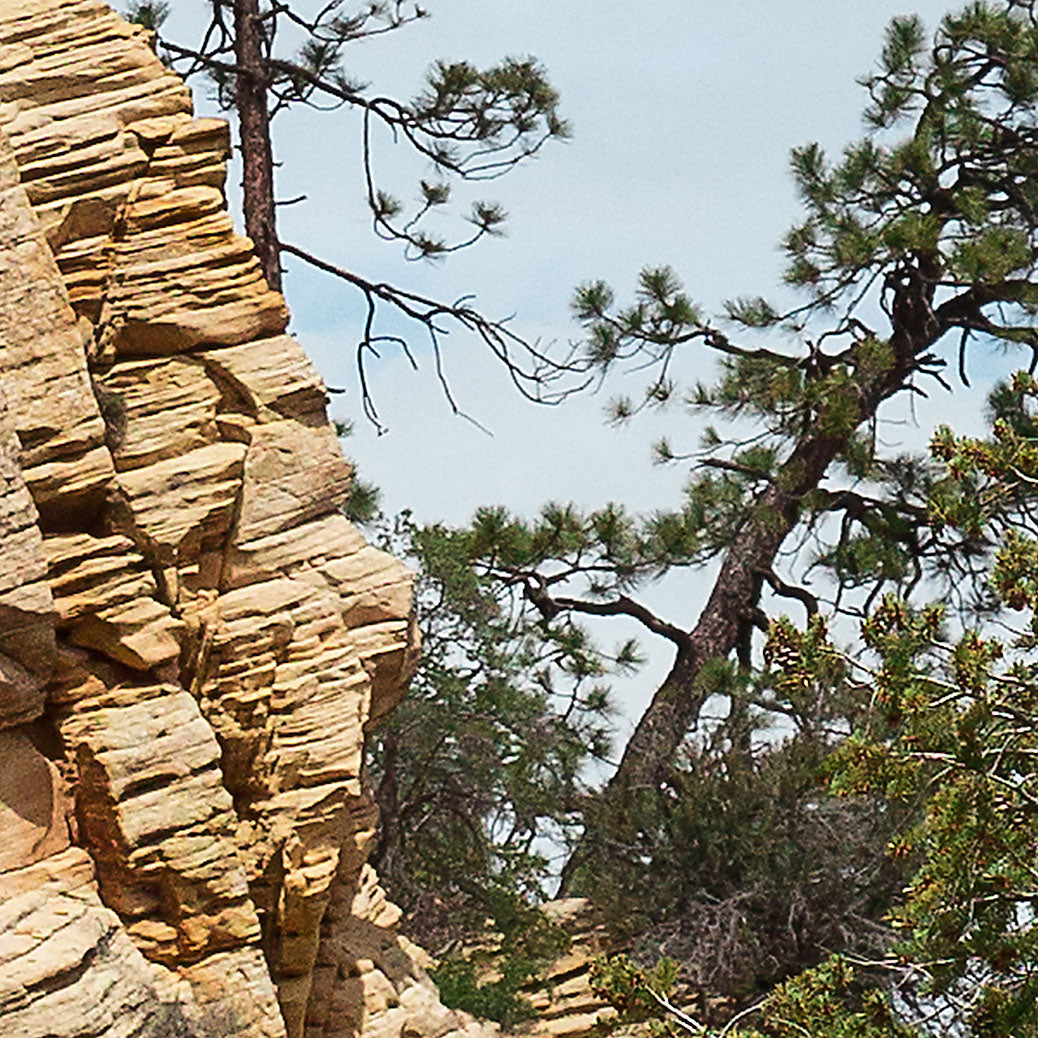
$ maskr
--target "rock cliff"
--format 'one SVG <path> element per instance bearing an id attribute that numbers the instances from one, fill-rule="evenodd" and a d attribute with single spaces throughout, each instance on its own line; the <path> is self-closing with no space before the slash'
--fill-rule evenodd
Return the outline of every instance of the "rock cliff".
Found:
<path id="1" fill-rule="evenodd" d="M 547 917 L 567 932 L 571 941 L 569 948 L 552 963 L 525 993 L 538 1017 L 519 1030 L 525 1038 L 588 1038 L 596 1033 L 596 1024 L 608 1022 L 617 1012 L 593 989 L 590 967 L 596 957 L 612 954 L 620 948 L 612 938 L 589 900 L 582 898 L 566 898 L 547 903 L 541 907 Z M 630 1033 L 641 1033 L 641 1028 L 630 1028 Z"/>
<path id="2" fill-rule="evenodd" d="M 363 728 L 397 701 L 416 658 L 408 574 L 398 562 L 367 545 L 340 510 L 351 476 L 326 417 L 324 386 L 287 328 L 284 300 L 267 287 L 247 240 L 234 235 L 223 192 L 229 133 L 223 121 L 193 118 L 189 91 L 152 54 L 145 36 L 95 0 L 2 0 L 0 23 L 0 1030 L 6 1038 L 53 1036 L 437 1036 L 484 1033 L 480 1025 L 439 1005 L 365 859 L 376 817 L 362 780 Z"/>

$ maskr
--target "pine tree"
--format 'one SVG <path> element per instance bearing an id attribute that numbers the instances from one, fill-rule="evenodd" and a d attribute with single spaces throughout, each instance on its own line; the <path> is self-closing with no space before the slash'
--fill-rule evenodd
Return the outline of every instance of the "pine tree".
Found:
<path id="1" fill-rule="evenodd" d="M 549 399 L 581 385 L 581 365 L 552 358 L 514 331 L 508 321 L 485 317 L 464 293 L 446 302 L 363 276 L 348 263 L 330 259 L 279 236 L 273 120 L 297 107 L 348 108 L 362 115 L 358 190 L 365 193 L 375 235 L 402 247 L 408 258 L 435 260 L 503 232 L 506 214 L 494 201 L 475 201 L 464 219 L 466 231 L 452 241 L 428 229 L 426 217 L 449 206 L 454 182 L 496 179 L 538 152 L 548 140 L 567 138 L 570 130 L 558 111 L 559 98 L 542 67 L 532 58 L 509 58 L 483 70 L 466 61 L 434 62 L 423 90 L 414 98 L 402 100 L 380 94 L 349 76 L 345 63 L 350 46 L 367 38 L 397 32 L 429 17 L 420 4 L 394 0 L 349 4 L 335 0 L 317 7 L 293 0 L 206 0 L 211 15 L 199 43 L 189 46 L 161 34 L 170 6 L 163 0 L 133 0 L 126 17 L 155 31 L 157 52 L 187 78 L 205 74 L 214 85 L 220 107 L 237 115 L 245 228 L 271 288 L 282 289 L 282 255 L 288 254 L 342 281 L 361 294 L 367 309 L 356 348 L 363 411 L 378 426 L 377 411 L 368 389 L 365 362 L 383 347 L 401 348 L 416 363 L 409 341 L 380 329 L 379 310 L 386 307 L 417 327 L 431 346 L 447 400 L 457 410 L 442 371 L 440 344 L 450 324 L 476 336 L 505 365 L 519 391 L 534 400 Z M 432 174 L 417 185 L 418 204 L 410 208 L 381 188 L 374 156 L 380 131 L 427 161 Z"/>
<path id="2" fill-rule="evenodd" d="M 973 532 L 925 526 L 934 469 L 925 459 L 885 455 L 876 428 L 886 402 L 938 385 L 951 388 L 944 374 L 950 365 L 966 383 L 971 351 L 1007 347 L 1038 356 L 1036 249 L 1038 242 L 1038 26 L 1032 3 L 973 3 L 944 20 L 930 40 L 916 16 L 892 21 L 877 71 L 866 77 L 868 134 L 832 163 L 815 143 L 793 150 L 792 165 L 804 213 L 785 238 L 786 281 L 807 299 L 785 312 L 762 298 L 731 300 L 722 324 L 707 319 L 668 268 L 643 271 L 634 303 L 620 307 L 605 283 L 588 283 L 577 292 L 575 313 L 587 330 L 588 354 L 603 373 L 630 360 L 657 365 L 642 399 L 616 401 L 618 419 L 684 395 L 694 410 L 713 410 L 725 425 L 708 431 L 681 508 L 639 519 L 612 505 L 589 514 L 554 504 L 533 524 L 490 508 L 479 513 L 469 533 L 469 557 L 480 572 L 523 592 L 528 605 L 548 626 L 571 616 L 628 616 L 673 646 L 674 662 L 627 744 L 619 767 L 587 820 L 587 832 L 565 873 L 569 889 L 589 889 L 617 846 L 633 846 L 643 800 L 669 785 L 673 763 L 708 698 L 727 687 L 721 676 L 750 666 L 767 624 L 768 595 L 798 601 L 812 617 L 823 605 L 802 581 L 808 564 L 828 566 L 834 578 L 832 606 L 863 615 L 886 589 L 910 595 L 930 578 L 967 585 L 988 548 Z M 706 606 L 691 629 L 667 622 L 637 601 L 636 590 L 663 573 L 711 565 L 719 566 Z M 717 383 L 681 390 L 672 373 L 695 346 L 721 359 Z M 780 566 L 779 554 L 810 539 L 821 547 Z M 965 595 L 962 608 L 984 608 L 983 596 Z M 661 460 L 675 457 L 668 444 L 659 445 Z"/>
<path id="3" fill-rule="evenodd" d="M 1038 381 L 1022 371 L 991 395 L 992 431 L 987 438 L 960 437 L 947 426 L 938 428 L 929 447 L 935 471 L 925 527 L 937 533 L 951 529 L 994 546 L 983 570 L 997 624 L 965 626 L 943 602 L 912 605 L 896 595 L 885 596 L 861 623 L 861 652 L 837 647 L 818 616 L 801 628 L 787 620 L 772 623 L 764 653 L 771 686 L 797 699 L 813 688 L 856 703 L 854 730 L 840 741 L 827 763 L 829 799 L 816 795 L 815 812 L 869 803 L 894 824 L 882 850 L 904 870 L 905 882 L 887 909 L 892 936 L 875 954 L 834 954 L 739 1005 L 727 1005 L 721 1020 L 694 1019 L 672 1001 L 678 963 L 664 959 L 650 969 L 626 956 L 600 961 L 595 972 L 597 989 L 621 1011 L 617 1023 L 651 1020 L 657 1032 L 674 1035 L 694 1031 L 708 1038 L 791 1038 L 804 1034 L 837 1038 L 920 1038 L 937 1034 L 968 1038 L 1028 1038 L 1038 1033 L 1038 919 L 1035 915 L 1038 835 L 1038 655 Z M 681 868 L 681 842 L 674 841 L 675 866 Z"/>
<path id="4" fill-rule="evenodd" d="M 1038 477 L 1038 382 L 1021 372 L 995 395 L 993 432 L 987 440 L 956 437 L 947 426 L 937 431 L 930 450 L 946 467 L 931 513 L 931 524 L 986 538 L 997 545 L 988 574 L 989 587 L 1006 612 L 999 627 L 954 629 L 942 604 L 913 608 L 898 598 L 888 597 L 861 626 L 863 639 L 876 661 L 867 671 L 856 663 L 877 707 L 838 752 L 833 768 L 836 793 L 879 796 L 892 803 L 922 798 L 926 811 L 890 845 L 892 854 L 912 864 L 914 873 L 892 918 L 903 938 L 895 949 L 900 961 L 925 978 L 932 996 L 951 995 L 970 1033 L 982 1037 L 1038 1034 L 1038 928 L 1034 914 L 1038 809 L 1034 762 L 1038 749 L 1038 566 L 1038 527 L 1033 510 Z"/>
<path id="5" fill-rule="evenodd" d="M 593 648 L 585 632 L 575 622 L 546 634 L 515 605 L 514 596 L 476 576 L 467 564 L 464 539 L 438 526 L 418 527 L 406 513 L 380 527 L 384 546 L 416 567 L 415 609 L 423 640 L 422 657 L 406 699 L 367 736 L 368 766 L 380 817 L 379 832 L 370 858 L 389 894 L 406 912 L 408 934 L 439 957 L 434 976 L 445 1003 L 510 1025 L 530 1016 L 530 1006 L 520 990 L 569 943 L 565 934 L 533 906 L 544 898 L 554 872 L 548 855 L 578 823 L 587 788 L 582 776 L 588 762 L 605 757 L 609 744 L 609 672 L 635 664 L 629 645 L 607 657 Z"/>

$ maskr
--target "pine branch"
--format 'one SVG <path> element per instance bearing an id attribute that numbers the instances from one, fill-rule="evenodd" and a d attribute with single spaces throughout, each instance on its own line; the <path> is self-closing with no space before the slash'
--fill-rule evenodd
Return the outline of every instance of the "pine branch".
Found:
<path id="1" fill-rule="evenodd" d="M 544 619 L 550 621 L 566 611 L 595 616 L 627 616 L 636 620 L 652 633 L 660 635 L 680 648 L 688 647 L 689 633 L 662 620 L 646 607 L 623 594 L 610 601 L 604 602 L 589 601 L 565 596 L 553 596 L 548 593 L 544 581 L 535 575 L 526 573 L 520 577 L 526 598 L 532 603 Z"/>
<path id="2" fill-rule="evenodd" d="M 505 367 L 514 385 L 525 398 L 538 403 L 555 404 L 586 387 L 589 381 L 582 365 L 570 361 L 553 359 L 536 344 L 527 341 L 507 327 L 507 320 L 491 320 L 475 310 L 465 296 L 449 304 L 382 282 L 374 282 L 325 260 L 291 243 L 279 242 L 281 250 L 357 288 L 365 298 L 367 311 L 361 337 L 356 347 L 357 365 L 364 413 L 380 432 L 385 428 L 380 422 L 367 378 L 366 360 L 369 355 L 377 357 L 379 344 L 392 344 L 402 349 L 413 367 L 417 369 L 417 362 L 406 341 L 400 337 L 375 334 L 375 325 L 378 303 L 386 304 L 425 328 L 432 351 L 438 380 L 451 409 L 458 416 L 475 421 L 458 406 L 445 371 L 441 339 L 450 332 L 441 322 L 452 321 L 477 337 Z M 571 374 L 579 381 L 553 390 L 548 389 Z M 517 353 L 526 357 L 529 363 L 525 364 L 517 357 Z"/>
<path id="3" fill-rule="evenodd" d="M 819 610 L 819 601 L 817 597 L 803 588 L 789 584 L 781 579 L 772 568 L 759 571 L 761 575 L 774 592 L 781 597 L 788 598 L 800 602 L 805 608 L 808 618 L 815 616 Z"/>

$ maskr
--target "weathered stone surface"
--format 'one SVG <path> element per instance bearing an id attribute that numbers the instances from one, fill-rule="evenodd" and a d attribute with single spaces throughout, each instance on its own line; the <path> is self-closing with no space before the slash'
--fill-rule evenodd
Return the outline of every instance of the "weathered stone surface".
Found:
<path id="1" fill-rule="evenodd" d="M 122 916 L 132 937 L 150 959 L 169 965 L 196 961 L 213 952 L 256 942 L 260 929 L 233 838 L 236 824 L 230 796 L 221 784 L 218 744 L 189 692 L 159 686 L 139 689 L 140 701 L 85 710 L 83 702 L 60 723 L 60 734 L 77 767 L 78 786 L 76 808 L 81 840 L 92 852 L 98 869 L 102 899 Z"/>
<path id="2" fill-rule="evenodd" d="M 445 1009 L 420 963 L 428 958 L 395 931 L 399 910 L 387 900 L 371 867 L 364 865 L 358 883 L 346 871 L 343 884 L 337 883 L 324 921 L 320 951 L 306 1021 L 307 1038 L 347 1038 L 359 1034 L 389 1038 L 411 1034 L 443 1038 L 491 1038 L 499 1029 L 461 1013 Z"/>
<path id="3" fill-rule="evenodd" d="M 22 177 L 67 281 L 75 310 L 97 324 L 98 346 L 105 352 L 145 355 L 178 353 L 204 343 L 242 342 L 284 330 L 287 317 L 282 298 L 267 287 L 247 241 L 234 235 L 222 193 L 223 165 L 228 149 L 227 127 L 216 120 L 192 121 L 189 91 L 152 55 L 143 32 L 128 25 L 96 0 L 42 3 L 24 0 L 5 4 L 0 16 L 0 43 L 12 50 L 0 77 L 0 118 L 14 147 Z"/>
<path id="4" fill-rule="evenodd" d="M 541 982 L 527 994 L 539 1017 L 521 1029 L 530 1038 L 583 1038 L 592 1033 L 596 1023 L 603 1022 L 616 1015 L 616 1011 L 591 989 L 590 966 L 595 957 L 616 950 L 588 900 L 583 898 L 565 898 L 546 904 L 543 909 L 552 921 L 567 931 L 571 938 L 571 946 L 545 972 Z"/>
<path id="5" fill-rule="evenodd" d="M 32 720 L 43 711 L 45 699 L 44 688 L 54 663 L 55 652 L 53 599 L 47 581 L 47 566 L 42 536 L 37 524 L 38 514 L 22 477 L 19 446 L 3 392 L 0 387 L 0 539 L 3 549 L 0 553 L 0 728 Z"/>
<path id="6" fill-rule="evenodd" d="M 22 474 L 45 521 L 59 521 L 75 510 L 81 523 L 84 513 L 97 510 L 107 482 L 112 473 L 111 460 L 103 448 L 104 426 L 89 383 L 84 349 L 85 327 L 78 324 L 36 216 L 27 204 L 13 152 L 5 141 L 0 147 L 0 323 L 4 329 L 2 365 L 4 392 L 22 450 Z"/>
<path id="7" fill-rule="evenodd" d="M 145 561 L 130 541 L 120 536 L 96 537 L 90 534 L 65 534 L 46 537 L 44 546 L 49 562 L 50 587 L 58 614 L 57 629 L 67 631 L 69 643 L 96 650 L 138 671 L 159 667 L 176 659 L 181 648 L 177 635 L 182 626 L 158 599 L 158 587 Z"/>
<path id="8" fill-rule="evenodd" d="M 245 444 L 219 442 L 121 474 L 117 482 L 126 499 L 126 514 L 113 513 L 114 524 L 134 540 L 150 560 L 164 568 L 174 567 L 200 553 L 204 544 L 220 544 L 227 538 L 241 486 L 247 449 Z"/>
<path id="9" fill-rule="evenodd" d="M 208 446 L 220 438 L 217 423 L 217 411 L 221 393 L 208 374 L 202 361 L 194 357 L 175 357 L 158 360 L 129 361 L 118 365 L 96 380 L 96 390 L 111 414 L 112 434 L 109 441 L 116 468 L 121 471 L 143 467 Z"/>
<path id="10" fill-rule="evenodd" d="M 145 37 L 96 0 L 4 0 L 0 16 L 0 538 L 0 865 L 0 1034 L 185 1036 L 190 1038 L 486 1034 L 480 1024 L 443 1008 L 365 861 L 375 815 L 362 781 L 362 731 L 399 699 L 416 657 L 408 572 L 366 543 L 340 512 L 351 477 L 325 413 L 325 389 L 297 343 L 285 334 L 285 303 L 265 283 L 248 241 L 234 234 L 223 199 L 226 124 L 192 118 L 188 92 L 151 54 Z"/>
<path id="11" fill-rule="evenodd" d="M 0 831 L 5 835 L 0 847 L 0 873 L 34 863 L 66 849 L 69 844 L 62 780 L 54 764 L 38 751 L 24 731 L 16 729 L 0 730 L 0 759 L 3 765 L 0 771 Z"/>
<path id="12" fill-rule="evenodd" d="M 179 971 L 190 986 L 191 997 L 183 1001 L 184 1014 L 196 1035 L 217 1035 L 223 1038 L 279 1038 L 284 1035 L 284 1023 L 265 960 L 259 948 L 253 946 L 213 955 L 198 964 L 186 966 Z"/>
<path id="13" fill-rule="evenodd" d="M 144 1035 L 165 1038 L 193 1038 L 199 1032 L 190 1027 L 177 996 L 189 997 L 162 968 L 150 966 L 125 932 L 117 915 L 101 903 L 93 882 L 93 867 L 85 851 L 71 847 L 30 865 L 0 873 L 0 1020 L 5 1038 L 29 1038 L 65 1034 L 83 1038 L 133 1038 Z"/>

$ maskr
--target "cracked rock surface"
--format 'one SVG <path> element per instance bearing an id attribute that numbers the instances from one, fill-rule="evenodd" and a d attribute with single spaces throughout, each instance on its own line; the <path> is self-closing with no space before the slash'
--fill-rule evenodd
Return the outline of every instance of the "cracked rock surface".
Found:
<path id="1" fill-rule="evenodd" d="M 189 91 L 151 54 L 146 37 L 97 0 L 2 0 L 0 20 L 0 1032 L 7 1038 L 120 1036 L 294 1038 L 484 1036 L 488 1028 L 441 1005 L 365 860 L 376 818 L 362 776 L 363 728 L 398 701 L 416 659 L 409 573 L 396 561 L 366 544 L 340 511 L 351 477 L 325 413 L 325 388 L 287 327 L 285 302 L 267 287 L 248 240 L 234 234 L 223 193 L 228 136 L 225 122 L 192 117 Z"/>

